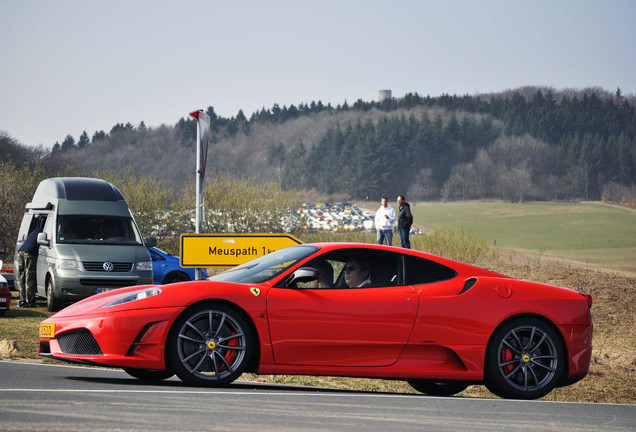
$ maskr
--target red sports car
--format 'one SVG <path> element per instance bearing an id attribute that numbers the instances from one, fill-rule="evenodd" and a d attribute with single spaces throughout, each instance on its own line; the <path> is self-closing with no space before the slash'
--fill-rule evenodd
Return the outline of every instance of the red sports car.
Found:
<path id="1" fill-rule="evenodd" d="M 592 351 L 591 296 L 563 288 L 518 280 L 469 265 L 414 250 L 367 244 L 337 243 L 317 243 L 287 247 L 204 280 L 165 285 L 123 288 L 96 295 L 70 306 L 40 324 L 40 355 L 62 360 L 123 368 L 129 375 L 146 380 L 162 380 L 175 374 L 190 385 L 220 386 L 232 382 L 244 372 L 280 375 L 284 374 L 368 377 L 406 380 L 418 391 L 434 395 L 452 395 L 472 384 L 483 384 L 500 397 L 527 399 L 540 398 L 558 386 L 568 385 L 587 375 Z"/>

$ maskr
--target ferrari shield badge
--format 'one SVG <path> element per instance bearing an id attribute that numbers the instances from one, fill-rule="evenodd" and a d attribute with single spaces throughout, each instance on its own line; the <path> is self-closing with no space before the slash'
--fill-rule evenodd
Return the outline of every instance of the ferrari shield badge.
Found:
<path id="1" fill-rule="evenodd" d="M 251 287 L 250 290 L 254 296 L 258 297 L 260 295 L 260 291 L 261 292 L 259 288 Z"/>

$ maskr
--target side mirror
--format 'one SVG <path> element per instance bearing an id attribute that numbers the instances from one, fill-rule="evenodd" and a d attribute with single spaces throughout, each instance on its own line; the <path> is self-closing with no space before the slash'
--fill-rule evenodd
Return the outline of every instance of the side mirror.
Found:
<path id="1" fill-rule="evenodd" d="M 319 272 L 317 269 L 310 267 L 302 267 L 291 273 L 288 285 L 293 285 L 299 282 L 308 282 L 318 280 L 319 276 Z"/>
<path id="2" fill-rule="evenodd" d="M 149 236 L 146 241 L 146 246 L 149 247 L 154 247 L 157 245 L 157 241 L 156 237 L 152 236 Z"/>
<path id="3" fill-rule="evenodd" d="M 46 233 L 44 232 L 42 232 L 38 234 L 37 239 L 37 244 L 45 246 L 50 246 L 50 241 L 49 241 Z"/>

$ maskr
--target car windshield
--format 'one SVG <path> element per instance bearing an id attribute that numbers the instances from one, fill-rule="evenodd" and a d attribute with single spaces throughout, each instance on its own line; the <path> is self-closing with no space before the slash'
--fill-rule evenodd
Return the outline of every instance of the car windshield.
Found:
<path id="1" fill-rule="evenodd" d="M 234 282 L 243 283 L 258 283 L 266 281 L 280 274 L 295 264 L 316 252 L 319 248 L 315 246 L 298 245 L 284 248 L 243 264 L 234 268 L 209 278 L 209 280 Z"/>
<path id="2" fill-rule="evenodd" d="M 128 217 L 85 215 L 62 215 L 58 217 L 57 226 L 57 243 L 64 243 L 97 244 L 112 244 L 139 245 L 143 244 L 141 237 L 132 218 Z"/>

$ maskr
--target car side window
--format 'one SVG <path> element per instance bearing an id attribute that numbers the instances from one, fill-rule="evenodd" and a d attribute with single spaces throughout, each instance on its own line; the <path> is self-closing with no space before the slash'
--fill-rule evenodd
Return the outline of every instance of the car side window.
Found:
<path id="1" fill-rule="evenodd" d="M 148 249 L 148 251 L 150 254 L 150 259 L 154 261 L 164 261 L 167 260 L 156 252 L 152 250 Z"/>
<path id="2" fill-rule="evenodd" d="M 318 267 L 323 263 L 327 263 L 333 272 L 333 278 L 331 288 L 338 289 L 392 287 L 400 285 L 400 273 L 401 254 L 367 249 L 347 249 L 326 254 L 304 266 L 316 268 L 321 274 L 324 270 Z M 326 283 L 321 283 L 315 288 L 327 287 Z"/>
<path id="3" fill-rule="evenodd" d="M 430 260 L 409 255 L 405 255 L 406 265 L 406 283 L 409 285 L 415 285 L 432 283 L 451 279 L 457 276 L 457 272 L 450 268 Z"/>
<path id="4" fill-rule="evenodd" d="M 320 257 L 302 266 L 316 269 L 319 273 L 318 280 L 307 282 L 296 282 L 296 288 L 305 289 L 328 289 L 335 288 L 334 278 L 342 268 L 343 263 L 335 260 L 331 260 Z"/>

